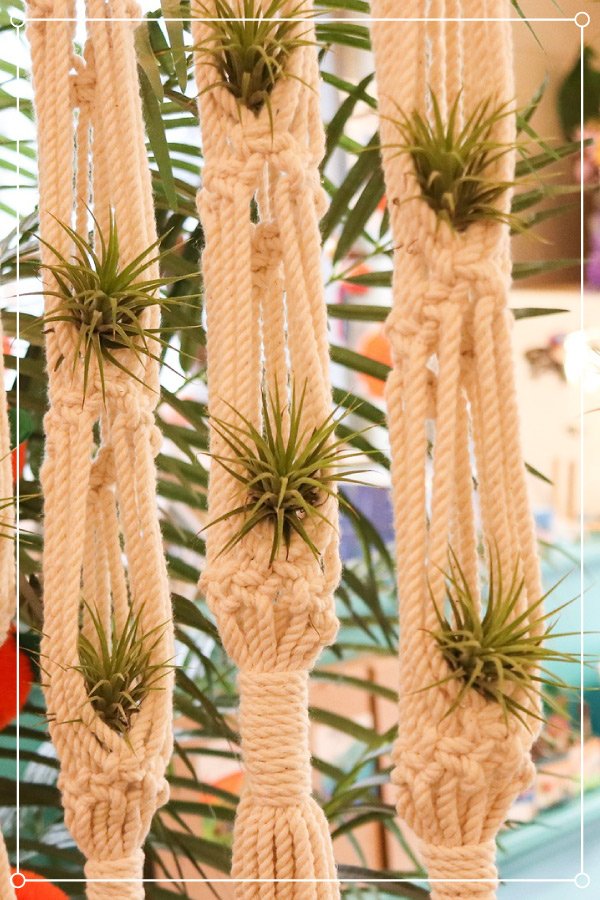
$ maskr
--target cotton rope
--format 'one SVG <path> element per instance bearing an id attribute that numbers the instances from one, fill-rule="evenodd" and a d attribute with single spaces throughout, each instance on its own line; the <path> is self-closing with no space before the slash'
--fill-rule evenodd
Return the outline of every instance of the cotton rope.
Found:
<path id="1" fill-rule="evenodd" d="M 281 78 L 271 94 L 272 126 L 266 105 L 258 115 L 238 106 L 226 89 L 212 87 L 217 76 L 201 51 L 195 55 L 204 159 L 203 184 L 197 200 L 206 241 L 203 260 L 207 312 L 209 415 L 237 425 L 231 407 L 260 427 L 260 384 L 284 400 L 292 381 L 299 393 L 306 387 L 303 426 L 318 427 L 331 411 L 326 311 L 321 271 L 318 221 L 325 208 L 318 167 L 325 146 L 318 99 L 318 64 L 314 45 L 294 50 L 288 62 L 292 76 Z M 322 551 L 322 566 L 302 541 L 293 538 L 288 557 L 282 551 L 270 566 L 271 526 L 254 529 L 230 553 L 219 553 L 241 524 L 233 518 L 207 530 L 207 565 L 200 583 L 217 620 L 225 648 L 240 669 L 240 723 L 246 777 L 234 829 L 232 877 L 267 881 L 237 884 L 236 896 L 245 900 L 328 900 L 339 896 L 329 831 L 325 816 L 312 797 L 307 704 L 308 674 L 322 648 L 333 641 L 337 628 L 332 595 L 341 573 L 336 531 L 321 521 L 304 520 L 315 544 Z M 209 486 L 209 518 L 213 520 L 243 502 L 236 481 L 213 460 Z M 195 47 L 210 37 L 210 25 L 197 19 L 192 26 Z M 214 455 L 227 455 L 227 448 L 213 429 L 210 448 Z M 331 522 L 336 520 L 336 503 L 330 500 L 321 509 Z M 310 20 L 299 25 L 309 42 L 315 38 Z M 251 222 L 251 201 L 257 202 L 258 222 Z"/>
<path id="2" fill-rule="evenodd" d="M 2 507 L 0 514 L 0 646 L 5 643 L 15 611 L 15 550 L 13 541 L 14 515 L 14 508 L 12 504 L 13 484 L 9 425 L 5 384 L 4 355 L 0 352 L 0 503 Z M 3 836 L 0 831 L 0 900 L 14 900 L 15 895 L 10 879 L 11 873 Z M 0 348 L 3 342 L 3 332 L 0 320 Z"/>
<path id="3" fill-rule="evenodd" d="M 394 753 L 399 815 L 416 835 L 431 879 L 433 900 L 493 899 L 496 890 L 495 837 L 515 797 L 529 784 L 534 773 L 529 751 L 534 735 L 510 715 L 507 728 L 500 706 L 471 691 L 454 713 L 444 718 L 460 687 L 455 681 L 421 690 L 449 676 L 448 668 L 430 632 L 437 627 L 434 604 L 443 609 L 449 544 L 457 555 L 472 591 L 479 591 L 470 443 L 474 443 L 483 535 L 488 546 L 497 548 L 502 571 L 508 579 L 518 564 L 526 581 L 519 613 L 542 594 L 520 442 L 507 297 L 510 280 L 509 238 L 506 224 L 477 223 L 458 234 L 440 221 L 420 197 L 409 154 L 397 152 L 402 140 L 394 123 L 400 112 L 430 112 L 429 86 L 446 112 L 459 92 L 464 117 L 491 91 L 493 104 L 514 100 L 510 24 L 494 22 L 388 22 L 391 17 L 434 19 L 457 17 L 507 18 L 510 14 L 509 0 L 372 0 L 373 32 L 385 178 L 395 246 L 393 308 L 386 325 L 395 360 L 386 388 L 391 443 L 401 625 L 401 689 L 399 734 Z M 514 175 L 514 157 L 510 153 L 499 159 L 493 178 L 511 181 Z M 499 120 L 494 138 L 505 143 L 515 139 L 513 115 Z M 427 472 L 432 469 L 431 498 L 426 492 Z M 432 465 L 428 464 L 428 439 L 433 445 Z M 455 884 L 450 879 L 474 879 Z"/>
<path id="4" fill-rule="evenodd" d="M 90 900 L 143 898 L 143 845 L 156 809 L 168 799 L 165 770 L 172 748 L 171 708 L 172 676 L 169 670 L 157 689 L 145 697 L 125 740 L 95 715 L 77 667 L 80 628 L 93 642 L 94 632 L 83 602 L 98 610 L 106 631 L 113 615 L 118 632 L 131 609 L 139 619 L 141 635 L 157 628 L 153 660 L 157 665 L 173 659 L 173 639 L 168 582 L 157 513 L 155 457 L 161 442 L 154 419 L 158 382 L 158 363 L 145 355 L 140 362 L 127 351 L 118 351 L 120 360 L 145 383 L 105 363 L 106 401 L 104 405 L 98 371 L 93 369 L 83 403 L 83 361 L 72 370 L 77 335 L 69 323 L 60 322 L 46 328 L 50 408 L 45 418 L 46 452 L 41 477 L 45 503 L 44 594 L 44 635 L 42 650 L 47 677 L 46 696 L 51 735 L 61 761 L 60 783 L 66 824 L 86 858 L 87 893 Z M 70 223 L 75 215 L 76 226 L 85 238 L 89 227 L 86 205 L 91 203 L 105 235 L 111 206 L 115 209 L 122 263 L 127 263 L 150 246 L 156 237 L 134 47 L 134 21 L 141 13 L 130 0 L 87 0 L 87 38 L 82 56 L 74 52 L 74 23 L 49 19 L 74 17 L 73 0 L 30 0 L 28 25 L 38 130 L 41 237 L 68 258 L 75 250 L 57 220 Z M 160 308 L 152 306 L 147 319 L 148 328 L 158 327 Z M 57 261 L 44 245 L 41 257 L 46 264 Z M 52 313 L 56 300 L 47 294 L 45 310 Z M 52 275 L 44 276 L 45 289 L 55 290 Z M 100 446 L 96 447 L 94 430 L 99 424 Z M 147 277 L 158 277 L 156 266 Z"/>

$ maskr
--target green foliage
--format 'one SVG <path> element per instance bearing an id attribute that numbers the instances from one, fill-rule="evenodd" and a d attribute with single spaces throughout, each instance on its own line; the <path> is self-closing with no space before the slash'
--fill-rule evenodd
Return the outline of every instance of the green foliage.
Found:
<path id="1" fill-rule="evenodd" d="M 277 390 L 275 396 L 262 393 L 262 432 L 236 410 L 232 410 L 241 424 L 232 424 L 220 419 L 212 418 L 212 427 L 231 451 L 231 456 L 214 455 L 214 459 L 244 488 L 244 503 L 211 522 L 207 527 L 237 516 L 243 516 L 243 524 L 220 552 L 227 553 L 248 533 L 263 522 L 272 527 L 271 565 L 284 546 L 288 554 L 294 533 L 307 545 L 318 561 L 321 557 L 303 522 L 318 518 L 334 527 L 320 509 L 329 496 L 338 499 L 335 489 L 335 483 L 357 483 L 352 477 L 366 470 L 348 468 L 347 462 L 361 454 L 356 450 L 348 450 L 348 438 L 334 438 L 340 421 L 353 410 L 344 410 L 339 417 L 339 406 L 311 431 L 302 425 L 306 384 L 299 398 L 294 384 L 289 403 L 282 401 Z M 289 418 L 289 427 L 286 431 L 285 423 Z"/>
<path id="2" fill-rule="evenodd" d="M 569 690 L 569 685 L 556 677 L 547 667 L 549 663 L 563 662 L 576 664 L 580 662 L 578 655 L 562 652 L 546 645 L 548 641 L 566 636 L 554 631 L 558 609 L 543 613 L 542 605 L 549 593 L 531 602 L 522 610 L 519 606 L 525 587 L 517 564 L 508 582 L 503 577 L 498 555 L 489 553 L 489 582 L 484 614 L 480 613 L 478 602 L 455 554 L 450 550 L 449 557 L 450 572 L 446 575 L 447 601 L 451 616 L 439 609 L 432 596 L 439 627 L 431 633 L 451 671 L 449 679 L 461 683 L 461 688 L 445 716 L 455 711 L 470 690 L 475 690 L 487 700 L 499 704 L 506 720 L 511 714 L 528 726 L 528 716 L 545 721 L 536 711 L 544 687 Z"/>
<path id="3" fill-rule="evenodd" d="M 600 71 L 597 66 L 596 59 L 597 55 L 595 49 L 586 45 L 583 49 L 583 60 L 579 57 L 562 82 L 558 94 L 558 111 L 564 136 L 572 140 L 580 126 L 581 102 L 581 81 L 583 69 L 583 115 L 584 123 L 598 121 L 600 117 Z"/>
<path id="4" fill-rule="evenodd" d="M 95 242 L 77 234 L 67 223 L 59 223 L 72 240 L 78 252 L 70 261 L 43 240 L 59 262 L 41 266 L 51 272 L 57 285 L 56 290 L 46 290 L 44 295 L 58 297 L 58 303 L 43 318 L 45 328 L 59 322 L 66 322 L 77 330 L 78 337 L 72 363 L 74 372 L 81 356 L 84 364 L 83 392 L 86 396 L 91 360 L 96 359 L 104 398 L 105 392 L 104 366 L 108 363 L 141 381 L 115 354 L 120 350 L 130 350 L 139 361 L 144 355 L 157 359 L 152 342 L 162 342 L 156 329 L 149 329 L 145 323 L 145 315 L 151 307 L 172 304 L 174 300 L 161 297 L 158 291 L 180 280 L 181 276 L 139 279 L 149 268 L 160 262 L 164 254 L 153 254 L 160 242 L 160 238 L 125 266 L 121 263 L 118 232 L 114 211 L 110 209 L 109 231 L 106 237 L 94 218 L 100 249 Z M 180 296 L 176 302 L 184 302 Z"/>
<path id="5" fill-rule="evenodd" d="M 80 664 L 75 668 L 83 677 L 89 701 L 97 714 L 109 727 L 121 735 L 126 736 L 131 726 L 133 718 L 140 710 L 143 701 L 151 691 L 160 690 L 160 681 L 168 674 L 169 661 L 154 663 L 155 652 L 161 641 L 164 626 L 159 626 L 148 632 L 142 632 L 139 615 L 130 610 L 122 628 L 118 629 L 113 615 L 110 636 L 106 631 L 99 613 L 86 604 L 86 609 L 93 627 L 93 640 L 89 639 L 84 633 L 80 633 L 78 645 Z"/>
<path id="6" fill-rule="evenodd" d="M 203 3 L 192 7 L 195 17 L 211 19 L 205 23 L 211 32 L 201 44 L 195 47 L 216 71 L 218 79 L 207 88 L 225 87 L 239 104 L 257 115 L 266 104 L 270 113 L 270 95 L 280 78 L 293 77 L 288 68 L 288 62 L 294 50 L 309 43 L 306 39 L 306 31 L 299 29 L 297 20 L 307 16 L 305 0 L 301 0 L 290 10 L 288 0 L 272 0 L 266 7 L 258 0 L 243 0 L 239 5 L 233 0 L 214 0 L 214 8 Z"/>

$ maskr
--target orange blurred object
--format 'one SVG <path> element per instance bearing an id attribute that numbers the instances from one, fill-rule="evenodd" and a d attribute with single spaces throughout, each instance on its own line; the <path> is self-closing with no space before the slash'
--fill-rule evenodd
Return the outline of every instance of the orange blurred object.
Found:
<path id="1" fill-rule="evenodd" d="M 241 793 L 243 782 L 243 773 L 240 769 L 213 782 L 215 787 L 224 791 L 237 795 Z M 207 792 L 200 795 L 200 801 L 205 803 L 224 802 L 216 795 Z"/>
<path id="2" fill-rule="evenodd" d="M 11 628 L 4 643 L 0 648 L 0 684 L 2 688 L 0 695 L 0 731 L 10 724 L 16 715 L 17 661 L 17 646 L 14 629 Z M 20 709 L 22 709 L 30 692 L 33 680 L 33 674 L 30 659 L 21 649 L 19 657 L 19 663 Z"/>
<path id="3" fill-rule="evenodd" d="M 41 876 L 33 872 L 20 868 L 19 873 L 27 879 L 23 886 L 19 887 L 20 879 L 15 879 L 15 889 L 18 900 L 68 900 L 68 895 L 62 890 Z M 11 870 L 14 875 L 16 871 L 13 867 Z"/>
<path id="4" fill-rule="evenodd" d="M 360 284 L 355 284 L 344 280 L 342 283 L 345 291 L 351 294 L 361 295 L 368 292 L 369 288 L 368 286 Z M 362 275 L 370 274 L 371 268 L 364 263 L 359 263 L 346 273 L 346 278 L 350 278 Z"/>
<path id="5" fill-rule="evenodd" d="M 366 357 L 374 361 L 390 366 L 392 362 L 391 347 L 382 327 L 369 330 L 363 334 L 357 344 L 357 351 Z M 385 382 L 370 375 L 359 373 L 359 377 L 371 397 L 380 398 L 384 397 Z"/>
<path id="6" fill-rule="evenodd" d="M 27 448 L 28 444 L 26 440 L 25 440 L 16 448 L 11 451 L 12 475 L 14 483 L 21 478 L 25 466 L 27 454 Z"/>

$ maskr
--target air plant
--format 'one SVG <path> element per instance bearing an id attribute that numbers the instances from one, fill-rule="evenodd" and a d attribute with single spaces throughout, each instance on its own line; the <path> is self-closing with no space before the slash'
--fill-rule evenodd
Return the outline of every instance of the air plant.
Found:
<path id="1" fill-rule="evenodd" d="M 475 690 L 487 700 L 500 706 L 506 720 L 511 713 L 528 727 L 528 717 L 544 720 L 536 711 L 541 697 L 552 706 L 552 699 L 546 695 L 544 688 L 567 690 L 571 688 L 546 667 L 553 663 L 580 663 L 579 656 L 547 646 L 547 642 L 569 636 L 554 631 L 557 615 L 568 603 L 548 612 L 543 611 L 542 605 L 553 589 L 527 605 L 526 609 L 519 611 L 524 589 L 524 581 L 516 565 L 508 584 L 504 581 L 498 556 L 490 554 L 488 590 L 483 614 L 455 554 L 450 549 L 449 562 L 453 574 L 446 574 L 446 598 L 450 615 L 439 608 L 432 596 L 438 627 L 430 632 L 450 669 L 450 675 L 437 684 L 456 681 L 461 687 L 445 716 L 451 715 L 471 689 Z"/>
<path id="2" fill-rule="evenodd" d="M 319 519 L 334 527 L 321 509 L 329 497 L 336 497 L 345 508 L 352 509 L 347 501 L 335 491 L 335 485 L 342 483 L 360 483 L 351 478 L 366 470 L 348 468 L 348 461 L 361 455 L 363 451 L 345 449 L 344 445 L 363 432 L 357 432 L 340 439 L 336 438 L 335 432 L 340 420 L 353 411 L 348 408 L 338 417 L 339 405 L 317 427 L 311 428 L 302 425 L 306 385 L 300 395 L 292 386 L 290 403 L 281 404 L 278 391 L 273 395 L 262 392 L 262 432 L 231 406 L 238 423 L 211 418 L 211 426 L 232 453 L 212 456 L 242 487 L 244 495 L 243 503 L 209 523 L 206 528 L 235 517 L 244 518 L 240 528 L 221 550 L 219 555 L 228 552 L 259 524 L 266 523 L 272 528 L 272 539 L 269 565 L 273 564 L 283 545 L 288 555 L 293 536 L 297 535 L 308 547 L 316 559 L 320 561 L 320 554 L 305 526 L 306 521 Z M 283 428 L 287 418 L 288 428 Z"/>
<path id="3" fill-rule="evenodd" d="M 73 667 L 82 675 L 89 701 L 97 714 L 112 730 L 125 737 L 130 729 L 133 718 L 139 711 L 142 703 L 149 693 L 161 689 L 158 684 L 166 675 L 170 667 L 169 662 L 153 663 L 154 653 L 161 640 L 164 626 L 158 626 L 145 633 L 141 631 L 139 615 L 130 610 L 122 628 L 118 630 L 113 616 L 111 623 L 111 635 L 108 635 L 98 612 L 86 604 L 95 636 L 94 642 L 80 632 L 78 646 L 80 665 Z"/>
<path id="4" fill-rule="evenodd" d="M 84 365 L 83 394 L 85 399 L 92 360 L 96 360 L 104 400 L 105 396 L 104 366 L 109 363 L 137 380 L 142 381 L 117 355 L 120 350 L 130 350 L 140 361 L 144 356 L 158 359 L 153 347 L 166 345 L 158 329 L 147 328 L 146 314 L 151 307 L 185 302 L 188 297 L 166 298 L 160 295 L 160 289 L 181 280 L 184 276 L 144 278 L 149 268 L 159 263 L 167 253 L 156 252 L 160 239 L 154 242 L 127 265 L 121 264 L 118 230 L 114 212 L 111 208 L 107 237 L 94 217 L 98 240 L 86 239 L 63 222 L 58 222 L 75 244 L 76 251 L 70 260 L 46 242 L 41 241 L 56 257 L 57 262 L 45 264 L 41 268 L 51 272 L 56 283 L 56 290 L 45 290 L 44 295 L 56 297 L 58 301 L 42 320 L 46 328 L 62 321 L 77 329 L 78 336 L 72 363 L 74 372 L 81 357 Z M 60 357 L 56 367 L 65 361 Z"/>
<path id="5" fill-rule="evenodd" d="M 516 113 L 511 103 L 495 105 L 487 98 L 478 103 L 461 126 L 459 125 L 460 93 L 455 97 L 445 122 L 436 94 L 431 91 L 432 119 L 415 110 L 410 114 L 400 110 L 400 118 L 393 120 L 403 141 L 396 149 L 411 156 L 417 183 L 420 190 L 419 197 L 436 213 L 437 217 L 458 232 L 463 232 L 473 223 L 484 221 L 506 223 L 514 230 L 524 230 L 524 223 L 515 215 L 501 208 L 501 203 L 506 191 L 514 187 L 516 182 L 497 180 L 493 173 L 494 166 L 504 155 L 523 149 L 516 141 L 501 142 L 493 138 L 495 127 L 503 119 Z"/>
<path id="6" fill-rule="evenodd" d="M 272 122 L 270 96 L 279 79 L 291 77 L 301 80 L 289 70 L 288 62 L 295 49 L 315 43 L 306 39 L 306 32 L 298 29 L 298 20 L 309 16 L 304 0 L 300 0 L 293 8 L 289 9 L 288 0 L 273 0 L 264 8 L 259 0 L 214 0 L 210 7 L 201 2 L 195 11 L 207 19 L 206 24 L 210 32 L 202 42 L 193 49 L 203 54 L 216 71 L 218 79 L 203 90 L 224 87 L 233 95 L 240 106 L 248 109 L 257 115 L 266 105 Z"/>

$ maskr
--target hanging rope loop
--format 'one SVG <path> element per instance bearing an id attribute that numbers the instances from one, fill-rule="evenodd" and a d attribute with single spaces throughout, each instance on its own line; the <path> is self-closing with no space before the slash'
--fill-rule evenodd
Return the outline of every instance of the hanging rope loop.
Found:
<path id="1" fill-rule="evenodd" d="M 87 859 L 86 875 L 93 880 L 86 889 L 91 900 L 144 900 L 141 883 L 111 883 L 110 878 L 143 878 L 143 846 L 156 808 L 165 803 L 169 792 L 164 773 L 172 748 L 173 634 L 168 581 L 157 514 L 155 457 L 162 442 L 153 414 L 159 395 L 159 344 L 148 354 L 117 348 L 118 364 L 105 357 L 104 378 L 95 359 L 86 374 L 82 337 L 73 321 L 57 321 L 46 329 L 50 407 L 45 417 L 46 453 L 41 472 L 45 504 L 43 654 L 49 671 L 45 691 L 52 738 L 61 764 L 59 780 L 67 826 Z M 64 226 L 73 224 L 81 238 L 90 240 L 91 210 L 104 236 L 113 215 L 118 229 L 120 265 L 125 266 L 157 242 L 133 34 L 140 9 L 125 0 L 88 0 L 83 57 L 75 52 L 75 22 L 29 22 L 39 150 L 41 252 L 46 267 L 56 262 L 52 246 L 67 260 L 78 251 Z M 96 650 L 101 643 L 100 626 L 109 649 L 115 632 L 120 638 L 135 617 L 138 640 L 150 636 L 150 665 L 165 669 L 157 682 L 116 721 L 92 700 L 93 687 L 84 680 L 81 655 L 82 635 Z M 141 316 L 151 351 L 160 317 L 159 304 L 151 304 Z M 57 313 L 56 282 L 49 268 L 44 269 L 46 314 Z M 48 18 L 74 18 L 73 0 L 42 4 Z M 157 262 L 148 269 L 148 279 L 159 277 Z M 29 5 L 30 18 L 43 8 Z"/>

